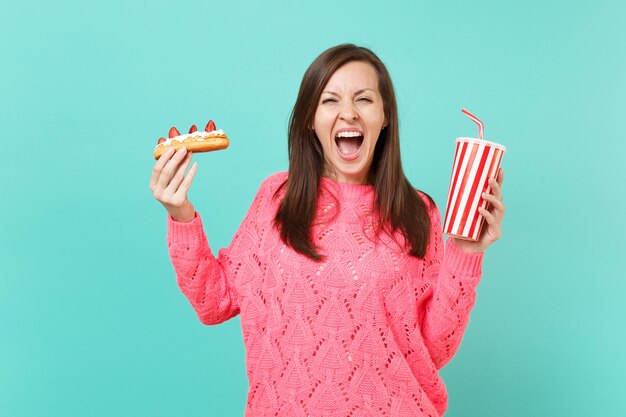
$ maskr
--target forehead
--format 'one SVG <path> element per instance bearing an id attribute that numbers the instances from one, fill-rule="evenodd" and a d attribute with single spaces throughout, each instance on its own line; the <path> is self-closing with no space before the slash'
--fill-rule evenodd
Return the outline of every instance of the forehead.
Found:
<path id="1" fill-rule="evenodd" d="M 353 91 L 368 88 L 378 91 L 378 77 L 375 69 L 370 63 L 358 61 L 353 61 L 342 66 L 334 72 L 324 89 L 337 92 L 344 91 Z"/>

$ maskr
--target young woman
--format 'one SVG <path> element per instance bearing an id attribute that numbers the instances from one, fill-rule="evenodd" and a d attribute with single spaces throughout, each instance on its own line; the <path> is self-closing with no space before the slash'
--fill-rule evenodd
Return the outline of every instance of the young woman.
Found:
<path id="1" fill-rule="evenodd" d="M 322 53 L 305 72 L 288 127 L 289 172 L 275 174 L 264 181 L 231 244 L 214 258 L 203 230 L 201 218 L 186 197 L 198 165 L 194 164 L 185 177 L 192 156 L 183 149 L 163 155 L 156 163 L 151 177 L 151 191 L 168 211 L 168 247 L 180 287 L 203 323 L 218 324 L 240 313 L 244 338 L 249 389 L 245 416 L 441 416 L 447 408 L 447 393 L 438 373 L 456 351 L 466 327 L 480 277 L 484 250 L 499 238 L 504 211 L 501 194 L 503 171 L 491 185 L 493 192 L 485 197 L 491 204 L 490 211 L 481 211 L 487 221 L 478 243 L 449 238 L 444 246 L 439 209 L 428 195 L 413 188 L 403 174 L 400 155 L 397 107 L 392 83 L 384 64 L 367 48 L 341 44 Z"/>

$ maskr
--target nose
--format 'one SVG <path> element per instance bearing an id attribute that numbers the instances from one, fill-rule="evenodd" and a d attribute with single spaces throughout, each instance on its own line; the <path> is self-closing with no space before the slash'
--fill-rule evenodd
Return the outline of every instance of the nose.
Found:
<path id="1" fill-rule="evenodd" d="M 340 111 L 339 117 L 344 120 L 355 120 L 358 118 L 358 114 L 352 102 L 349 102 L 345 103 L 341 106 Z"/>

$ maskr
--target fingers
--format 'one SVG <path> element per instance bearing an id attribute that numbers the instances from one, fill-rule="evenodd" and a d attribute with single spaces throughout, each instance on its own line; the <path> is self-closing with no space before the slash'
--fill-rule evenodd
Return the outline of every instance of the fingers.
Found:
<path id="1" fill-rule="evenodd" d="M 191 161 L 192 153 L 187 153 L 184 160 L 178 167 L 173 177 L 170 181 L 166 188 L 166 192 L 173 194 L 176 192 L 179 186 L 182 182 L 184 178 L 185 173 Z"/>
<path id="2" fill-rule="evenodd" d="M 501 167 L 498 172 L 497 179 L 489 178 L 489 186 L 491 187 L 492 193 L 483 193 L 482 195 L 483 199 L 489 203 L 490 208 L 489 210 L 479 207 L 479 212 L 485 219 L 488 224 L 490 238 L 495 241 L 501 237 L 501 228 L 505 210 L 505 206 L 502 200 L 502 185 L 504 177 L 504 173 Z"/>
<path id="3" fill-rule="evenodd" d="M 489 228 L 489 233 L 493 241 L 498 240 L 501 236 L 501 218 L 497 219 L 495 215 L 489 211 L 479 206 L 478 212 L 484 217 L 488 224 Z"/>
<path id="4" fill-rule="evenodd" d="M 155 164 L 149 185 L 155 199 L 168 206 L 178 206 L 183 204 L 187 199 L 187 193 L 197 169 L 197 164 L 194 164 L 193 170 L 185 176 L 185 172 L 191 163 L 192 153 L 187 151 L 184 146 L 178 150 L 168 149 L 159 159 Z"/>
<path id="5" fill-rule="evenodd" d="M 498 172 L 497 179 L 490 178 L 488 182 L 490 187 L 492 188 L 493 193 L 497 198 L 501 199 L 501 195 L 502 185 L 504 177 L 504 172 L 502 168 L 500 168 Z"/>
<path id="6" fill-rule="evenodd" d="M 162 170 L 165 165 L 169 160 L 176 150 L 173 147 L 164 152 L 161 156 L 157 161 L 153 169 L 150 181 L 150 189 L 153 193 L 157 184 Z"/>
<path id="7" fill-rule="evenodd" d="M 162 169 L 157 183 L 157 188 L 165 190 L 178 170 L 180 164 L 184 158 L 187 152 L 186 147 L 182 147 L 177 151 L 176 151 L 172 157 L 167 161 Z"/>
<path id="8" fill-rule="evenodd" d="M 502 168 L 499 168 L 497 179 L 489 178 L 488 183 L 491 189 L 491 194 L 487 193 L 483 193 L 482 196 L 485 200 L 489 202 L 494 209 L 503 213 L 505 210 L 505 206 L 502 201 L 502 185 L 504 177 L 504 172 Z"/>
<path id="9" fill-rule="evenodd" d="M 198 166 L 195 162 L 190 169 L 186 176 L 178 188 L 174 195 L 174 201 L 185 200 L 186 196 L 194 177 Z"/>
<path id="10" fill-rule="evenodd" d="M 505 206 L 500 198 L 498 198 L 494 195 L 493 194 L 483 193 L 482 195 L 483 199 L 491 203 L 492 207 L 496 210 L 503 212 L 505 211 Z"/>

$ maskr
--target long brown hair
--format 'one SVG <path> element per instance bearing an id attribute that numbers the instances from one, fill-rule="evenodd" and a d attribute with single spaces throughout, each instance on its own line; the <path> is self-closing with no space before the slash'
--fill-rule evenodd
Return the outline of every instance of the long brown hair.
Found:
<path id="1" fill-rule="evenodd" d="M 374 209 L 378 214 L 382 231 L 390 234 L 399 230 L 405 238 L 406 247 L 412 256 L 423 258 L 428 246 L 431 224 L 426 205 L 404 175 L 401 163 L 399 140 L 399 125 L 394 88 L 388 72 L 384 64 L 371 50 L 351 44 L 342 44 L 326 50 L 315 59 L 304 74 L 296 101 L 289 120 L 288 137 L 289 167 L 288 178 L 278 191 L 285 187 L 285 193 L 274 219 L 274 224 L 280 231 L 281 239 L 296 251 L 314 260 L 321 260 L 322 256 L 312 241 L 310 234 L 315 215 L 319 189 L 325 162 L 321 144 L 312 128 L 319 99 L 326 84 L 337 69 L 350 62 L 357 61 L 371 64 L 377 73 L 379 90 L 382 97 L 385 115 L 388 125 L 380 132 L 367 180 L 375 188 Z M 431 205 L 436 204 L 428 195 Z"/>

